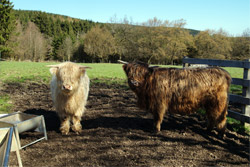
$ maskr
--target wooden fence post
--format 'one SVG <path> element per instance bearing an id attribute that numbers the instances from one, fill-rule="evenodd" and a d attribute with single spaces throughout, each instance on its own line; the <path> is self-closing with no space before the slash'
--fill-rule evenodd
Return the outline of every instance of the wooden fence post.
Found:
<path id="1" fill-rule="evenodd" d="M 183 68 L 188 67 L 191 65 L 188 63 L 183 63 Z M 186 57 L 185 55 L 184 59 L 188 59 L 187 55 Z"/>
<path id="2" fill-rule="evenodd" d="M 243 86 L 242 92 L 242 96 L 248 98 L 250 98 L 250 85 L 247 86 L 249 87 L 245 87 Z M 250 116 L 250 105 L 243 105 L 242 108 L 242 114 L 244 114 L 248 116 Z M 250 80 L 250 69 L 248 68 L 244 68 L 243 79 L 246 80 Z M 244 61 L 249 62 L 250 62 L 250 59 L 248 59 Z"/>

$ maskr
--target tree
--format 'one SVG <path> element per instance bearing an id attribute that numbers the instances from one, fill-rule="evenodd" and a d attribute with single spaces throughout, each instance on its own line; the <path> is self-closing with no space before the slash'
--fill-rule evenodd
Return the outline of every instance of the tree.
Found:
<path id="1" fill-rule="evenodd" d="M 239 37 L 232 38 L 232 59 L 237 60 L 242 60 L 249 59 L 250 49 L 250 29 L 246 29 L 242 34 L 242 35 L 243 36 Z"/>
<path id="2" fill-rule="evenodd" d="M 84 50 L 87 54 L 92 55 L 93 58 L 91 59 L 95 59 L 98 61 L 104 62 L 108 62 L 108 59 L 109 55 L 115 55 L 116 51 L 114 38 L 111 34 L 105 27 L 101 28 L 99 27 L 101 26 L 96 26 L 93 28 L 86 34 L 84 42 Z"/>
<path id="3" fill-rule="evenodd" d="M 212 35 L 213 39 L 215 42 L 217 47 L 215 48 L 216 50 L 215 52 L 217 53 L 214 58 L 221 59 L 231 59 L 232 46 L 231 41 L 226 32 L 221 29 L 220 30 L 216 32 Z"/>
<path id="4" fill-rule="evenodd" d="M 15 19 L 13 14 L 12 11 L 13 7 L 12 3 L 8 0 L 1 0 L 0 3 L 0 52 L 7 51 L 8 49 L 5 45 L 7 40 L 9 39 L 10 34 L 14 28 Z"/>
<path id="5" fill-rule="evenodd" d="M 147 21 L 147 22 L 142 24 L 142 27 L 139 27 L 139 33 L 141 34 L 138 40 L 139 49 L 138 51 L 140 59 L 149 63 L 153 62 L 162 64 L 169 63 L 173 64 L 175 60 L 179 62 L 182 58 L 188 54 L 188 48 L 192 45 L 193 41 L 193 37 L 189 33 L 188 31 L 184 29 L 185 21 L 183 20 L 178 20 L 171 22 L 167 20 L 163 21 L 158 19 L 156 17 Z"/>
<path id="6" fill-rule="evenodd" d="M 11 35 L 10 39 L 7 43 L 8 45 L 11 49 L 11 58 L 15 60 L 24 60 L 39 61 L 43 61 L 45 58 L 47 51 L 47 44 L 45 39 L 37 26 L 32 22 L 28 22 L 27 27 L 24 31 L 23 28 L 19 21 L 18 20 L 16 28 Z"/>
<path id="7" fill-rule="evenodd" d="M 131 18 L 130 22 L 126 16 L 122 19 L 118 20 L 115 15 L 114 17 L 110 18 L 110 24 L 107 24 L 107 27 L 110 32 L 114 38 L 116 47 L 116 54 L 118 55 L 118 59 L 126 60 L 128 61 L 133 59 L 132 57 L 136 56 L 138 48 L 137 47 L 137 36 L 135 32 L 136 32 L 136 26 L 133 26 L 133 22 Z"/>
<path id="8" fill-rule="evenodd" d="M 138 56 L 141 61 L 144 61 L 150 64 L 154 58 L 155 59 L 156 59 L 160 57 L 162 52 L 161 48 L 163 43 L 162 44 L 163 38 L 163 31 L 165 31 L 161 28 L 165 27 L 165 26 L 160 19 L 159 21 L 156 17 L 152 19 L 149 19 L 146 23 L 142 23 L 142 27 L 139 27 L 137 33 L 139 34 L 137 42 L 138 46 Z M 161 52 L 158 51 L 161 50 Z"/>
<path id="9" fill-rule="evenodd" d="M 23 31 L 23 27 L 20 22 L 21 21 L 17 20 L 15 29 L 12 32 L 9 39 L 6 43 L 7 47 L 11 49 L 10 50 L 8 53 L 8 57 L 12 60 L 23 60 L 23 56 L 25 52 L 25 48 L 23 47 L 22 47 L 24 40 L 23 41 L 23 36 L 24 32 Z"/>
<path id="10" fill-rule="evenodd" d="M 193 47 L 194 44 L 192 35 L 190 34 L 188 30 L 184 29 L 184 27 L 186 23 L 183 19 L 179 19 L 181 20 L 176 20 L 172 22 L 169 22 L 169 26 L 167 30 L 166 44 L 165 48 L 166 52 L 166 58 L 168 63 L 173 64 L 174 64 L 175 61 L 180 62 L 183 57 L 188 55 L 188 48 Z"/>
<path id="11" fill-rule="evenodd" d="M 73 46 L 71 38 L 68 35 L 64 40 L 62 44 L 59 48 L 59 49 L 58 53 L 61 60 L 66 61 L 64 60 L 70 61 L 73 53 Z"/>
<path id="12" fill-rule="evenodd" d="M 26 45 L 27 52 L 26 53 L 25 59 L 28 60 L 36 61 L 40 61 L 44 60 L 47 51 L 46 48 L 46 44 L 45 39 L 37 26 L 32 22 L 28 22 L 28 26 L 25 31 L 24 34 L 24 38 Z"/>
<path id="13" fill-rule="evenodd" d="M 201 58 L 220 59 L 230 59 L 230 55 L 232 50 L 231 45 L 229 38 L 225 36 L 225 32 L 224 34 L 221 30 L 218 32 L 216 32 L 209 30 L 201 32 L 195 37 L 195 43 L 197 51 L 197 57 Z"/>

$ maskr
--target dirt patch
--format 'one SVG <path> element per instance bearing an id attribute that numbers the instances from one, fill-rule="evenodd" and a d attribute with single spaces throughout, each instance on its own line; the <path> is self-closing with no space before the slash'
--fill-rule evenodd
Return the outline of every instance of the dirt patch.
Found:
<path id="1" fill-rule="evenodd" d="M 20 151 L 23 166 L 128 166 L 249 166 L 249 136 L 245 134 L 239 134 L 229 130 L 224 140 L 219 138 L 215 133 L 209 134 L 205 131 L 206 122 L 202 115 L 195 114 L 187 116 L 173 115 L 167 115 L 162 125 L 162 131 L 158 134 L 152 133 L 152 119 L 151 115 L 138 109 L 136 105 L 136 96 L 126 87 L 117 85 L 95 84 L 91 83 L 90 93 L 87 108 L 82 120 L 83 131 L 81 135 L 76 135 L 72 132 L 67 136 L 62 136 L 59 131 L 60 122 L 52 106 L 48 85 L 35 83 L 17 84 L 4 84 L 0 92 L 1 93 L 9 94 L 13 100 L 14 107 L 12 111 L 20 111 L 31 114 L 44 115 L 47 129 L 48 141 L 43 140 Z M 27 143 L 36 137 L 33 132 L 26 132 L 21 135 L 21 143 Z M 10 161 L 10 166 L 18 165 L 15 154 L 11 152 Z"/>

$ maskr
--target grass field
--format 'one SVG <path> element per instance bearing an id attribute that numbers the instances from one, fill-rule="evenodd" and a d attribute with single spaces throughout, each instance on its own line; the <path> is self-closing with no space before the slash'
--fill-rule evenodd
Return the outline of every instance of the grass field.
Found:
<path id="1" fill-rule="evenodd" d="M 24 82 L 29 81 L 41 83 L 49 83 L 51 76 L 49 69 L 46 65 L 57 64 L 59 63 L 51 63 L 29 62 L 11 62 L 7 61 L 5 62 L 0 62 L 0 82 Z M 102 82 L 111 83 L 126 84 L 126 77 L 121 64 L 110 64 L 106 63 L 94 64 L 86 63 L 81 65 L 87 66 L 93 68 L 87 70 L 87 73 L 90 78 L 92 82 Z M 229 72 L 233 78 L 243 78 L 243 69 L 239 68 L 224 68 Z M 232 85 L 230 91 L 240 95 L 242 87 L 236 85 Z M 162 66 L 165 67 L 171 67 L 169 66 Z M 180 66 L 173 66 L 176 67 L 182 67 Z"/>
<path id="2" fill-rule="evenodd" d="M 32 82 L 43 83 L 48 84 L 51 78 L 51 73 L 50 75 L 49 69 L 46 65 L 58 64 L 60 63 L 46 62 L 16 62 L 2 61 L 0 64 L 0 87 L 2 83 L 13 82 L 28 82 L 26 81 Z M 94 64 L 86 63 L 81 65 L 87 66 L 93 68 L 87 70 L 87 73 L 90 78 L 91 82 L 97 82 L 114 83 L 127 85 L 126 82 L 126 77 L 121 64 L 110 64 L 106 63 Z M 11 100 L 8 95 L 4 94 L 0 95 L 0 113 L 4 113 L 11 108 Z M 226 70 L 230 73 L 233 78 L 242 78 L 243 74 L 243 69 L 239 68 L 228 68 L 227 66 Z M 242 87 L 236 85 L 232 85 L 230 91 L 236 93 L 240 94 Z M 162 66 L 165 67 L 171 67 L 169 66 Z M 177 67 L 182 67 L 180 66 L 174 66 Z"/>
<path id="3" fill-rule="evenodd" d="M 21 82 L 30 81 L 47 83 L 51 80 L 51 76 L 49 72 L 49 68 L 45 65 L 57 64 L 59 63 L 51 63 L 29 62 L 15 62 L 3 61 L 1 62 L 0 63 L 0 81 L 5 82 Z M 87 66 L 93 68 L 87 70 L 88 76 L 92 79 L 106 79 L 115 80 L 123 80 L 126 78 L 125 74 L 122 69 L 122 65 L 120 64 L 111 64 L 105 63 L 95 64 L 86 63 L 81 65 Z M 232 77 L 237 78 L 242 78 L 243 74 L 243 69 L 239 68 L 225 68 L 231 75 Z M 163 66 L 166 67 L 171 67 L 169 66 Z M 174 66 L 177 67 L 182 67 L 180 66 Z"/>
<path id="4" fill-rule="evenodd" d="M 46 67 L 46 65 L 57 64 L 59 63 L 49 63 L 27 62 L 0 62 L 0 77 L 2 82 L 20 82 L 31 81 L 38 82 L 49 83 L 50 79 L 51 79 L 51 75 L 49 71 L 49 67 Z M 92 79 L 109 79 L 118 80 L 125 79 L 125 75 L 122 69 L 122 65 L 120 64 L 106 64 L 102 63 L 104 64 L 81 64 L 92 68 L 87 70 L 87 73 L 91 80 Z"/>

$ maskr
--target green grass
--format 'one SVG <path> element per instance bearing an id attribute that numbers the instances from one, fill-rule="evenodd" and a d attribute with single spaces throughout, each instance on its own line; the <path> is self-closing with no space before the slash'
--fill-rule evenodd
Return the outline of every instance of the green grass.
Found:
<path id="1" fill-rule="evenodd" d="M 49 82 L 51 78 L 51 73 L 50 75 L 49 68 L 45 65 L 58 64 L 60 63 L 45 62 L 39 63 L 41 62 L 15 62 L 3 61 L 1 62 L 0 63 L 0 81 L 5 82 L 23 82 L 30 81 L 47 83 Z M 120 81 L 126 79 L 126 77 L 121 64 L 97 63 L 99 64 L 93 63 L 94 64 L 88 63 L 84 63 L 80 65 L 91 67 L 93 69 L 89 69 L 88 68 L 87 73 L 91 80 L 92 79 L 103 79 L 107 80 Z M 231 75 L 232 77 L 237 78 L 242 78 L 243 74 L 243 69 L 239 68 L 225 68 Z M 180 66 L 162 66 L 165 67 L 182 67 Z"/>
<path id="2" fill-rule="evenodd" d="M 223 69 L 227 70 L 230 74 L 232 78 L 243 78 L 243 68 L 238 68 L 226 67 Z M 242 93 L 242 86 L 238 85 L 231 85 L 230 89 L 230 93 L 241 95 Z"/>
<path id="3" fill-rule="evenodd" d="M 48 63 L 44 63 L 24 62 L 0 62 L 0 77 L 2 82 L 24 82 L 28 81 L 41 82 L 49 82 L 50 74 L 47 67 L 45 65 L 49 64 Z"/>
<path id="4" fill-rule="evenodd" d="M 50 79 L 51 79 L 51 75 L 49 71 L 49 67 L 46 67 L 46 65 L 58 64 L 60 63 L 54 63 L 26 62 L 11 62 L 5 61 L 7 62 L 0 62 L 0 78 L 2 82 L 24 82 L 29 81 L 45 83 L 49 83 Z M 91 64 L 85 63 L 87 64 L 81 64 L 81 65 L 90 67 L 93 69 L 87 69 L 87 73 L 90 78 L 95 80 L 99 79 L 99 80 L 103 79 L 116 82 L 122 82 L 126 78 L 125 74 L 122 69 L 122 65 L 120 64 L 108 64 L 104 63 L 98 64 Z"/>
<path id="5" fill-rule="evenodd" d="M 6 113 L 10 113 L 9 112 L 12 106 L 11 102 L 10 104 L 10 99 L 8 95 L 0 95 L 0 114 Z"/>
<path id="6" fill-rule="evenodd" d="M 243 126 L 241 122 L 235 119 L 228 117 L 227 118 L 227 124 L 228 124 L 232 127 L 233 131 L 239 132 L 242 133 L 246 133 L 250 135 L 250 127 L 248 126 Z"/>

